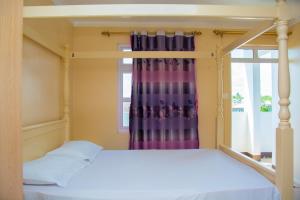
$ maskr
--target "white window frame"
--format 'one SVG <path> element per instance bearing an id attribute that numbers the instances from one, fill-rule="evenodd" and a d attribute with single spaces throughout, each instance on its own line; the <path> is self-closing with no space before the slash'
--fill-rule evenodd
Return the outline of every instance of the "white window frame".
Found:
<path id="1" fill-rule="evenodd" d="M 131 98 L 124 98 L 123 95 L 123 74 L 126 73 L 132 73 L 132 64 L 124 64 L 123 62 L 123 58 L 118 60 L 118 100 L 117 98 L 118 104 L 118 129 L 119 133 L 128 133 L 129 131 L 129 127 L 127 127 L 123 126 L 123 102 L 131 102 Z M 117 46 L 120 51 L 123 51 L 123 49 L 127 49 L 132 47 L 128 44 L 122 44 Z"/>
<path id="2" fill-rule="evenodd" d="M 246 47 L 248 46 L 239 48 L 240 49 L 249 49 L 253 50 L 253 58 L 232 58 L 231 56 L 231 63 L 278 63 L 278 57 L 277 59 L 259 58 L 258 55 L 258 50 L 278 50 L 278 47 L 262 46 Z"/>
<path id="3" fill-rule="evenodd" d="M 249 47 L 245 46 L 247 47 L 242 47 L 238 49 L 248 49 L 253 51 L 253 58 L 232 58 L 230 54 L 231 61 L 231 65 L 233 63 L 249 63 L 253 64 L 254 70 L 253 78 L 254 77 L 260 77 L 259 64 L 262 63 L 271 63 L 273 67 L 273 64 L 278 64 L 278 58 L 274 59 L 266 58 L 259 58 L 258 55 L 258 50 L 278 50 L 278 48 L 277 47 L 269 46 L 253 46 Z M 260 97 L 260 82 L 258 81 L 254 81 L 256 82 L 254 92 L 255 90 L 254 98 L 256 98 L 255 102 L 257 102 L 256 108 L 257 106 L 257 108 L 261 105 L 258 105 L 258 104 Z M 232 107 L 232 98 L 231 100 L 231 107 Z M 232 108 L 231 108 L 231 112 L 232 112 Z"/>

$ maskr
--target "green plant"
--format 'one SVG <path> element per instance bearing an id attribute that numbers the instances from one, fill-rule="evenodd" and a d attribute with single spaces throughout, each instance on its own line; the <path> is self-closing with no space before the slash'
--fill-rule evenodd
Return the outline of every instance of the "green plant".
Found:
<path id="1" fill-rule="evenodd" d="M 234 96 L 233 94 L 232 100 L 233 98 L 233 103 L 236 104 L 241 104 L 244 98 L 243 95 L 242 97 L 238 91 Z"/>
<path id="2" fill-rule="evenodd" d="M 260 111 L 263 112 L 272 112 L 272 97 L 267 95 L 266 96 L 262 96 L 261 99 L 262 104 L 260 108 Z"/>

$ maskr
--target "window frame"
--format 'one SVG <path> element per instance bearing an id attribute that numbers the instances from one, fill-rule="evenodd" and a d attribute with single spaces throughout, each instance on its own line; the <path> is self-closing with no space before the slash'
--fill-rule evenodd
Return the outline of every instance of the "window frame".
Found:
<path id="1" fill-rule="evenodd" d="M 131 98 L 129 98 L 123 97 L 123 74 L 126 73 L 131 73 L 132 75 L 132 64 L 124 64 L 123 62 L 123 58 L 122 58 L 118 60 L 118 91 L 117 89 L 118 95 L 117 93 L 118 100 L 117 98 L 118 104 L 118 114 L 117 112 L 118 118 L 118 132 L 121 133 L 128 133 L 129 131 L 129 127 L 123 126 L 123 103 L 126 102 L 131 102 Z M 128 44 L 122 44 L 118 45 L 118 51 L 122 51 L 125 49 L 131 48 L 132 47 Z"/>
<path id="2" fill-rule="evenodd" d="M 255 46 L 251 47 L 248 46 L 239 48 L 237 49 L 248 49 L 253 50 L 253 58 L 232 58 L 230 53 L 231 63 L 278 63 L 278 58 L 259 58 L 258 55 L 258 50 L 278 50 L 278 47 L 274 46 Z"/>
<path id="3" fill-rule="evenodd" d="M 244 46 L 237 49 L 249 49 L 253 51 L 253 58 L 232 58 L 230 53 L 230 69 L 232 65 L 232 63 L 238 63 L 253 64 L 254 69 L 254 73 L 259 77 L 260 76 L 260 72 L 258 71 L 259 65 L 259 64 L 264 63 L 270 63 L 272 66 L 272 68 L 274 64 L 278 64 L 279 60 L 279 58 L 260 58 L 258 56 L 258 50 L 275 50 L 279 51 L 277 46 Z M 232 93 L 231 96 L 231 112 L 236 112 L 238 111 L 233 111 L 232 102 Z M 259 85 L 259 90 L 255 90 L 260 92 L 260 83 Z M 231 73 L 233 72 L 230 72 L 231 76 L 232 75 Z M 279 53 L 278 56 L 279 57 Z M 243 110 L 242 112 L 244 112 Z M 232 85 L 231 86 L 232 88 Z"/>

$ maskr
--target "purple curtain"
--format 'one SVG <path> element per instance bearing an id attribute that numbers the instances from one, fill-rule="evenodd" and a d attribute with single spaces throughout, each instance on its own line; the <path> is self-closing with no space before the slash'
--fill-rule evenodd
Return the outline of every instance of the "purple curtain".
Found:
<path id="1" fill-rule="evenodd" d="M 199 148 L 198 131 L 197 98 L 195 76 L 195 60 L 190 58 L 184 59 L 170 58 L 172 59 L 133 59 L 132 87 L 132 92 L 130 110 L 130 120 L 129 124 L 130 136 L 130 140 L 129 149 L 184 149 Z M 166 35 L 162 32 L 155 35 L 147 35 L 147 33 L 138 34 L 134 32 L 131 36 L 132 51 L 194 51 L 194 36 L 186 36 L 181 33 L 177 33 L 171 36 Z"/>

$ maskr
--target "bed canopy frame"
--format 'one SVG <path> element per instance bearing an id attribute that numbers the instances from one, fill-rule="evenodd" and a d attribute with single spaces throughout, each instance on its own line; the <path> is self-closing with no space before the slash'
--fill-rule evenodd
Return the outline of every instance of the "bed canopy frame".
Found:
<path id="1" fill-rule="evenodd" d="M 217 147 L 225 153 L 242 162 L 252 167 L 271 181 L 276 184 L 281 193 L 282 200 L 291 200 L 293 196 L 293 130 L 290 123 L 289 99 L 290 93 L 290 82 L 288 52 L 288 23 L 292 20 L 299 17 L 299 7 L 289 5 L 285 0 L 278 0 L 276 6 L 247 6 L 225 5 L 186 5 L 164 4 L 128 4 L 120 5 L 116 4 L 102 5 L 73 5 L 51 6 L 28 6 L 22 7 L 20 1 L 16 0 L 12 1 L 6 0 L 6 4 L 9 4 L 13 14 L 10 17 L 12 26 L 21 25 L 23 11 L 23 19 L 72 18 L 107 17 L 178 17 L 203 17 L 226 18 L 256 19 L 261 21 L 258 26 L 244 34 L 228 45 L 220 48 L 215 55 L 207 52 L 169 52 L 165 51 L 129 52 L 112 51 L 90 52 L 71 52 L 68 44 L 63 48 L 53 44 L 38 33 L 28 27 L 24 27 L 23 34 L 62 58 L 64 67 L 64 117 L 60 120 L 23 128 L 23 132 L 28 132 L 25 137 L 31 137 L 37 134 L 35 129 L 48 128 L 54 125 L 61 129 L 64 132 L 65 140 L 69 140 L 70 130 L 69 100 L 70 98 L 69 79 L 70 59 L 77 59 L 100 58 L 122 58 L 126 57 L 137 58 L 198 58 L 202 59 L 207 58 L 216 58 L 218 69 L 218 104 L 217 127 Z M 224 115 L 224 83 L 223 79 L 224 61 L 224 57 L 234 49 L 239 47 L 267 32 L 276 27 L 279 52 L 278 79 L 279 104 L 280 108 L 279 113 L 279 118 L 280 122 L 276 131 L 276 171 L 265 167 L 253 160 L 235 151 L 225 144 Z M 15 133 L 16 145 L 20 139 Z M 6 24 L 0 24 L 0 29 L 7 27 Z M 20 15 L 18 20 L 14 15 Z M 19 76 L 14 80 L 19 82 Z M 10 33 L 6 37 L 8 38 Z"/>

